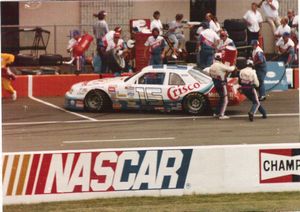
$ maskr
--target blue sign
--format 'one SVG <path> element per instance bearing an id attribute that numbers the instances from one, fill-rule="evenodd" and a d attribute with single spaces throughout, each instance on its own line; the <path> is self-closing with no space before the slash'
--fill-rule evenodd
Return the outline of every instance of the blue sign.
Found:
<path id="1" fill-rule="evenodd" d="M 267 72 L 266 77 L 264 81 L 266 91 L 283 91 L 288 90 L 288 84 L 287 80 L 285 67 L 283 62 L 267 62 Z"/>

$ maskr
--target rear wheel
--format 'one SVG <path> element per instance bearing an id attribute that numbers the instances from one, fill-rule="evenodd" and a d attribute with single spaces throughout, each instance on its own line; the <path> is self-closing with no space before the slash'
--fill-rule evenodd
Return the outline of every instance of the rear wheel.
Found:
<path id="1" fill-rule="evenodd" d="M 204 95 L 199 93 L 190 93 L 184 98 L 183 103 L 183 107 L 184 111 L 190 114 L 197 115 L 198 115 L 204 112 L 207 106 L 207 101 Z"/>
<path id="2" fill-rule="evenodd" d="M 86 96 L 84 100 L 85 109 L 91 112 L 102 112 L 110 108 L 111 108 L 111 102 L 109 98 L 103 91 L 97 90 L 91 90 Z"/>

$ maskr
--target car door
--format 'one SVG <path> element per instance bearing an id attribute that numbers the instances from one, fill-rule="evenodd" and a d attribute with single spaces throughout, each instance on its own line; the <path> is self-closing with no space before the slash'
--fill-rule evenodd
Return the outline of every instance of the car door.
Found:
<path id="1" fill-rule="evenodd" d="M 163 98 L 163 94 L 166 78 L 166 73 L 162 72 L 152 71 L 154 72 L 147 72 L 140 76 L 137 80 L 134 85 L 134 97 L 136 104 L 143 108 L 145 107 L 149 108 L 150 107 L 163 106 L 164 104 Z"/>

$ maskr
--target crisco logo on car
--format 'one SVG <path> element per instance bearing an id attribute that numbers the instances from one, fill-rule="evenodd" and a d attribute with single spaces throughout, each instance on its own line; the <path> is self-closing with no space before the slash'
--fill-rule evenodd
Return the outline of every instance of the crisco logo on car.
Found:
<path id="1" fill-rule="evenodd" d="M 271 149 L 269 150 L 260 150 L 260 183 L 273 183 L 294 182 L 300 182 L 300 149 Z"/>
<path id="2" fill-rule="evenodd" d="M 179 99 L 181 95 L 185 94 L 196 89 L 200 88 L 200 83 L 195 83 L 193 84 L 181 86 L 172 87 L 168 89 L 167 94 L 169 99 L 175 101 Z"/>
<path id="3" fill-rule="evenodd" d="M 15 183 L 24 182 L 23 190 L 17 190 L 16 194 L 12 193 L 14 185 L 5 185 L 4 193 L 8 196 L 19 195 L 20 192 L 26 195 L 41 194 L 56 194 L 61 193 L 123 191 L 132 190 L 165 189 L 184 189 L 187 174 L 192 154 L 193 149 L 184 149 L 182 150 L 153 150 L 98 152 L 60 153 L 53 153 L 35 154 L 26 159 L 29 163 L 25 171 L 28 173 L 28 180 L 24 180 L 22 176 L 18 177 Z"/>

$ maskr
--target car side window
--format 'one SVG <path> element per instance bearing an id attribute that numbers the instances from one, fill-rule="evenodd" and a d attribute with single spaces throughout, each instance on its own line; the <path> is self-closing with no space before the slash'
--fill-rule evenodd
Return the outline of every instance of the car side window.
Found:
<path id="1" fill-rule="evenodd" d="M 170 73 L 169 76 L 169 85 L 185 85 L 185 82 L 183 80 L 178 74 L 174 73 Z"/>
<path id="2" fill-rule="evenodd" d="M 138 84 L 142 84 L 157 85 L 163 85 L 165 77 L 165 73 L 149 72 L 150 73 L 146 73 L 139 78 L 138 83 Z"/>

